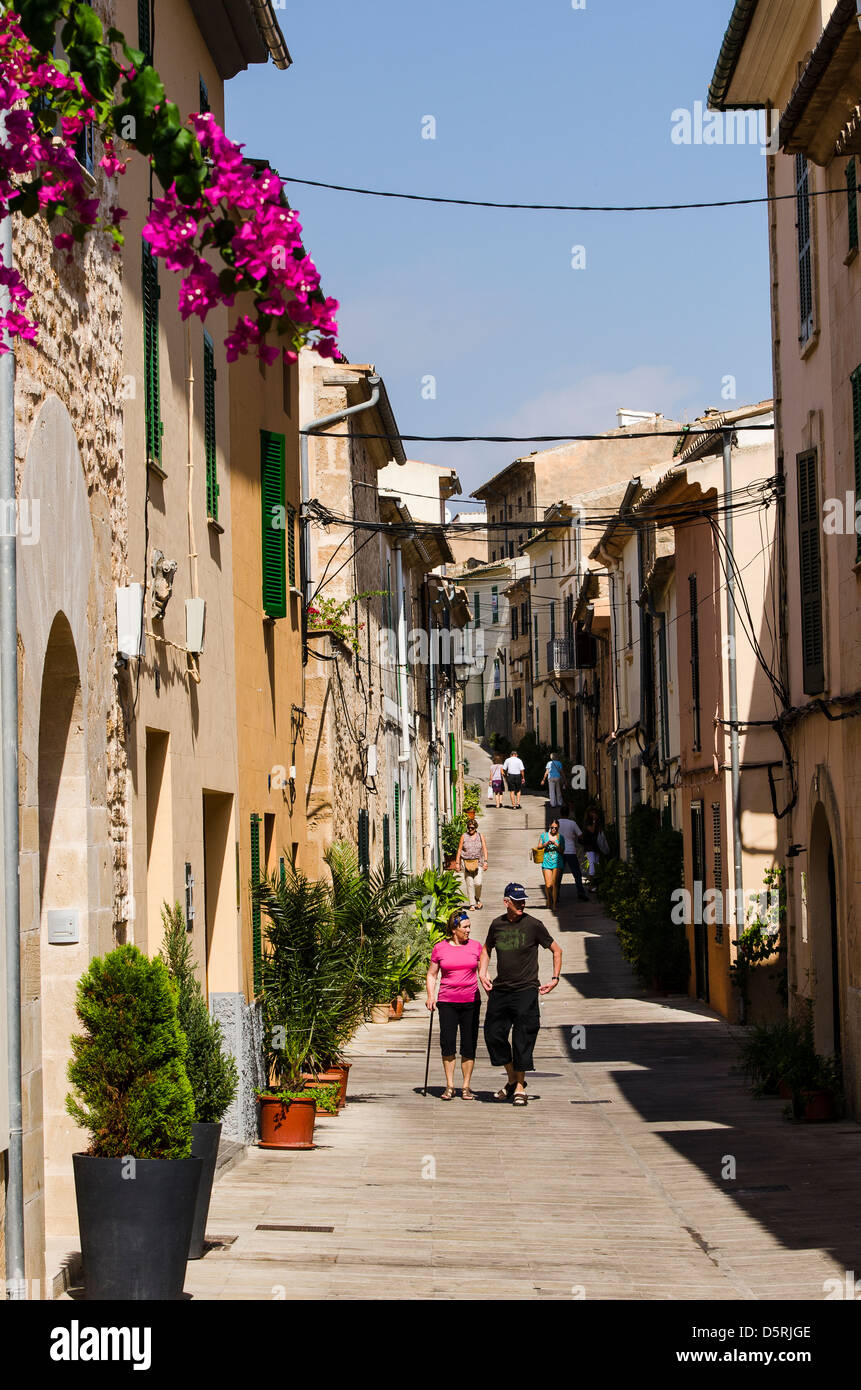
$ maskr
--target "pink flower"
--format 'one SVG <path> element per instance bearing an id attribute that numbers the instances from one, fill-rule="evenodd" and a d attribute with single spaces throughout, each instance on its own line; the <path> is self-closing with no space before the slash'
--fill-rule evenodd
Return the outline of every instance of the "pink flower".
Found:
<path id="1" fill-rule="evenodd" d="M 54 238 L 54 244 L 57 249 L 70 251 L 74 244 L 74 238 L 71 233 L 64 232 L 57 234 Z"/>

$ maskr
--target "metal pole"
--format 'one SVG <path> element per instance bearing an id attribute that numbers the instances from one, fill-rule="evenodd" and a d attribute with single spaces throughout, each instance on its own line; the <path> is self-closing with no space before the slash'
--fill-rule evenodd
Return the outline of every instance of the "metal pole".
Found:
<path id="1" fill-rule="evenodd" d="M 5 1207 L 6 1294 L 9 1300 L 26 1299 L 25 1264 L 23 1166 L 23 1124 L 21 1067 L 20 906 L 19 875 L 19 816 L 16 527 L 11 527 L 12 535 L 0 535 L 0 719 L 2 730 L 3 849 L 9 1127 L 8 1168 Z M 11 349 L 0 357 L 0 498 L 13 502 L 16 498 L 14 415 L 15 357 Z M 7 215 L 0 225 L 0 256 L 5 267 L 12 267 L 12 221 Z M 10 307 L 9 290 L 0 286 L 0 305 L 5 313 Z"/>
<path id="2" fill-rule="evenodd" d="M 735 905 L 736 940 L 744 929 L 743 904 L 742 845 L 740 819 L 740 774 L 736 642 L 736 611 L 732 509 L 729 502 L 732 492 L 732 428 L 724 428 L 723 433 L 723 461 L 725 509 L 725 536 L 728 555 L 727 576 L 727 632 L 728 640 L 731 770 L 731 786 Z M 745 1022 L 745 1005 L 743 995 L 740 1000 L 740 1022 Z"/>

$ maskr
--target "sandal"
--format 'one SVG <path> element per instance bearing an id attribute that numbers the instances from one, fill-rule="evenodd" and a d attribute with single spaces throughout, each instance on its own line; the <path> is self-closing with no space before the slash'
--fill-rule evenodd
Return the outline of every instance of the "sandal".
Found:
<path id="1" fill-rule="evenodd" d="M 462 1099 L 467 1100 L 476 1100 L 477 1098 L 476 1094 L 468 1087 L 464 1087 L 462 1090 Z"/>
<path id="2" fill-rule="evenodd" d="M 501 1101 L 510 1100 L 514 1090 L 514 1083 L 508 1083 L 495 1093 L 494 1098 Z"/>
<path id="3" fill-rule="evenodd" d="M 447 1088 L 442 1092 L 441 1099 L 444 1101 L 450 1101 L 454 1098 L 455 1092 L 453 1088 Z"/>
<path id="4" fill-rule="evenodd" d="M 527 1096 L 522 1092 L 514 1095 L 513 1100 L 513 1104 L 516 1106 L 526 1106 L 528 1102 Z"/>

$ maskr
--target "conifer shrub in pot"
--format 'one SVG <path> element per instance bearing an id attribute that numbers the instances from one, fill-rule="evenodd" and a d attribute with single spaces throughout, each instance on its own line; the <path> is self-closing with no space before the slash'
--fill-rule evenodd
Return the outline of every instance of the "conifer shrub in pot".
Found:
<path id="1" fill-rule="evenodd" d="M 76 1008 L 84 1032 L 71 1038 L 72 1057 L 67 1072 L 75 1091 L 67 1097 L 67 1111 L 92 1136 L 88 1152 L 72 1155 L 86 1294 L 87 1300 L 177 1300 L 182 1292 L 203 1161 L 190 1155 L 194 1102 L 185 1064 L 187 1045 L 177 1017 L 176 994 L 162 960 L 150 960 L 132 945 L 122 945 L 104 957 L 94 959 L 79 983 Z"/>
<path id="2" fill-rule="evenodd" d="M 221 1026 L 210 1015 L 197 974 L 182 906 L 177 902 L 172 910 L 165 904 L 161 910 L 165 934 L 161 957 L 178 992 L 177 1005 L 179 1022 L 188 1046 L 186 1065 L 194 1102 L 194 1121 L 192 1127 L 192 1154 L 204 1163 L 196 1202 L 189 1258 L 195 1259 L 203 1257 L 205 1233 L 224 1115 L 235 1097 L 239 1075 L 233 1057 L 223 1052 Z"/>

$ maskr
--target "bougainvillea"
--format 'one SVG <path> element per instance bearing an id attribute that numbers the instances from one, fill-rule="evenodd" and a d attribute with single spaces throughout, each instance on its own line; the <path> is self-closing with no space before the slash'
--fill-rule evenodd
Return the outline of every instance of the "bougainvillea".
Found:
<path id="1" fill-rule="evenodd" d="M 196 314 L 203 321 L 216 305 L 232 306 L 238 295 L 249 295 L 249 311 L 241 314 L 226 341 L 228 361 L 252 350 L 269 364 L 283 354 L 291 360 L 307 342 L 326 358 L 337 355 L 336 301 L 321 294 L 319 273 L 301 243 L 301 223 L 287 202 L 282 181 L 271 169 L 245 161 L 241 147 L 229 140 L 210 113 L 183 119 L 145 54 L 129 46 L 120 30 L 105 30 L 91 6 L 70 0 L 0 0 L 0 115 L 4 131 L 0 145 L 0 217 L 11 211 L 65 223 L 53 236 L 55 247 L 69 254 L 94 227 L 100 227 L 121 247 L 124 210 L 117 206 L 103 211 L 87 172 L 76 156 L 76 142 L 89 124 L 100 134 L 104 149 L 99 165 L 110 180 L 126 172 L 119 145 L 148 158 L 164 193 L 155 199 L 142 233 L 156 256 L 181 277 L 179 310 L 184 319 Z M 14 337 L 35 338 L 37 327 L 24 311 L 31 293 L 15 270 L 2 270 L 0 283 L 10 291 L 10 311 L 0 315 L 0 327 Z M 61 19 L 60 39 L 65 56 L 53 56 L 55 33 Z"/>

